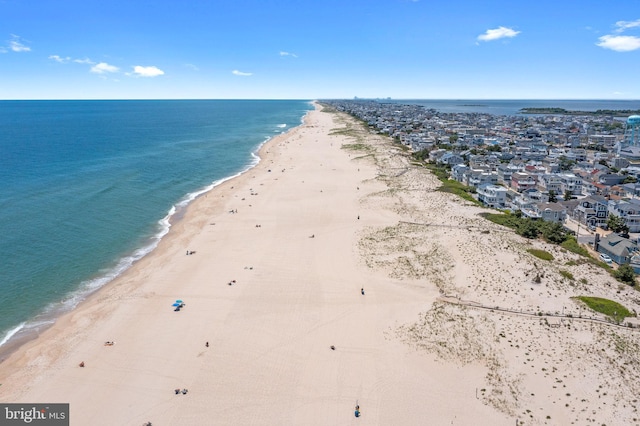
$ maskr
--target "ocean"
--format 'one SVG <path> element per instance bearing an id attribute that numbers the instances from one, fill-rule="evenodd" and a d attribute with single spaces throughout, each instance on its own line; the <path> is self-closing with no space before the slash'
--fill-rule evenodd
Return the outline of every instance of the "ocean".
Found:
<path id="1" fill-rule="evenodd" d="M 0 344 L 1 350 L 34 336 L 62 313 L 72 309 L 90 294 L 119 275 L 133 263 L 152 250 L 169 229 L 171 218 L 198 195 L 258 164 L 257 150 L 268 139 L 300 124 L 304 114 L 312 108 L 310 101 L 181 100 L 151 101 L 0 101 L 0 273 Z"/>

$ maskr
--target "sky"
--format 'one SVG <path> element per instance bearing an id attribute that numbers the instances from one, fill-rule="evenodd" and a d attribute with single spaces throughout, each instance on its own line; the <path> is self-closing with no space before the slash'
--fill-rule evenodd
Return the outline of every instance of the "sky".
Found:
<path id="1" fill-rule="evenodd" d="M 337 98 L 460 99 L 640 99 L 640 0 L 538 0 L 534 2 L 493 0 L 125 0 L 0 0 L 0 99 L 324 99 Z"/>

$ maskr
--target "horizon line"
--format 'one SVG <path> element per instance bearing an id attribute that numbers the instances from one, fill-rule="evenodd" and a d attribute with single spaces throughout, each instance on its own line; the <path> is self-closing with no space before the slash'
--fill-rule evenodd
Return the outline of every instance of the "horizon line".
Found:
<path id="1" fill-rule="evenodd" d="M 5 101 L 208 101 L 212 100 L 239 101 L 308 101 L 339 100 L 351 101 L 364 100 L 389 100 L 404 101 L 408 100 L 415 101 L 517 101 L 620 101 L 624 102 L 631 101 L 640 101 L 640 98 L 538 98 L 462 98 L 458 97 L 446 98 L 427 98 L 417 97 L 413 98 L 393 97 L 335 97 L 319 98 L 314 98 L 22 98 L 0 99 L 0 102 Z"/>

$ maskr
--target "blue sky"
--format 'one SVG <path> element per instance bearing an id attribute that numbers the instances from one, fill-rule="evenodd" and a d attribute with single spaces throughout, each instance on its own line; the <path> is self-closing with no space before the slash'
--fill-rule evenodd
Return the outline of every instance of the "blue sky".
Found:
<path id="1" fill-rule="evenodd" d="M 636 0 L 610 0 L 540 1 L 533 2 L 458 0 L 183 0 L 0 0 L 0 99 L 160 99 L 183 98 L 234 99 L 303 99 L 372 97 L 443 99 L 640 99 L 640 2 Z"/>

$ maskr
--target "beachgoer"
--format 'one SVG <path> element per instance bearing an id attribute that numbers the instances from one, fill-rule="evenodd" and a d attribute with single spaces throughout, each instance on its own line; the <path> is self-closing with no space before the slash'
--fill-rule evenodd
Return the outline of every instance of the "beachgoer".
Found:
<path id="1" fill-rule="evenodd" d="M 81 367 L 85 367 L 85 365 L 84 361 L 80 363 L 79 366 Z"/>
<path id="2" fill-rule="evenodd" d="M 209 347 L 209 342 L 207 341 L 205 345 L 207 347 Z"/>
<path id="3" fill-rule="evenodd" d="M 361 294 L 364 295 L 365 293 L 363 288 L 361 288 Z"/>
<path id="4" fill-rule="evenodd" d="M 180 389 L 178 387 L 177 389 L 176 387 L 175 392 L 176 395 L 180 393 Z"/>
<path id="5" fill-rule="evenodd" d="M 182 394 L 186 395 L 188 391 L 187 389 L 183 389 L 182 392 Z"/>
<path id="6" fill-rule="evenodd" d="M 360 218 L 359 214 L 357 217 L 358 221 Z"/>
<path id="7" fill-rule="evenodd" d="M 330 346 L 331 350 L 335 350 L 335 346 L 333 345 Z"/>

